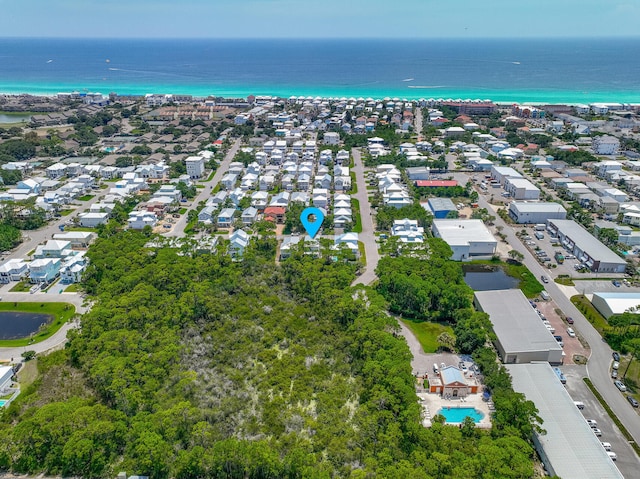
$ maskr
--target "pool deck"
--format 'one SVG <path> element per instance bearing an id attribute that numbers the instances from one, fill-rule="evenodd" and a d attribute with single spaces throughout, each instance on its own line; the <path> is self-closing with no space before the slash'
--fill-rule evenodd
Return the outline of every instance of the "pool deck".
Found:
<path id="1" fill-rule="evenodd" d="M 491 417 L 490 403 L 482 401 L 482 394 L 470 394 L 465 398 L 445 399 L 438 394 L 419 392 L 417 395 L 423 410 L 423 426 L 427 427 L 431 427 L 431 418 L 442 408 L 470 408 L 474 408 L 483 413 L 483 417 L 476 425 L 476 427 L 487 429 L 491 428 Z M 456 422 L 451 425 L 457 425 Z"/>

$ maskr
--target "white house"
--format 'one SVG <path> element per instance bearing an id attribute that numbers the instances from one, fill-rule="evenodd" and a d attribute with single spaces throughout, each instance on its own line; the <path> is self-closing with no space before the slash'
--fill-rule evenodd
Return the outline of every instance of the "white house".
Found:
<path id="1" fill-rule="evenodd" d="M 8 259 L 4 264 L 0 265 L 0 283 L 6 284 L 12 281 L 19 281 L 28 275 L 28 264 L 24 260 L 20 259 Z"/>
<path id="2" fill-rule="evenodd" d="M 392 236 L 397 236 L 402 243 L 422 243 L 424 240 L 424 228 L 418 226 L 418 221 L 406 218 L 401 220 L 395 220 L 391 232 Z"/>
<path id="3" fill-rule="evenodd" d="M 592 149 L 595 154 L 608 155 L 614 155 L 618 153 L 620 146 L 620 142 L 618 138 L 612 136 L 606 135 L 601 136 L 596 136 L 592 141 Z"/>
<path id="4" fill-rule="evenodd" d="M 82 227 L 96 227 L 107 222 L 109 218 L 109 214 L 106 212 L 89 212 L 85 213 L 78 214 L 79 222 Z"/>
<path id="5" fill-rule="evenodd" d="M 82 276 L 88 265 L 89 261 L 83 254 L 79 254 L 65 260 L 60 269 L 61 283 L 68 284 L 77 283 L 82 280 Z"/>
<path id="6" fill-rule="evenodd" d="M 205 169 L 205 159 L 200 156 L 191 156 L 185 159 L 185 161 L 187 174 L 190 178 L 195 179 L 200 178 L 204 175 Z"/>
<path id="7" fill-rule="evenodd" d="M 229 254 L 234 258 L 241 258 L 250 240 L 249 234 L 242 230 L 236 230 L 230 235 Z"/>
<path id="8" fill-rule="evenodd" d="M 495 253 L 497 246 L 497 241 L 481 220 L 471 219 L 464 220 L 454 219 L 433 219 L 432 230 L 435 237 L 442 238 L 451 248 L 453 252 L 451 259 L 458 261 L 467 261 L 475 257 L 490 257 Z"/>
<path id="9" fill-rule="evenodd" d="M 334 240 L 334 244 L 333 249 L 337 250 L 345 246 L 346 246 L 351 253 L 356 257 L 354 258 L 359 258 L 358 239 L 358 233 L 351 232 L 349 233 L 345 233 L 341 235 L 336 236 Z"/>
<path id="10" fill-rule="evenodd" d="M 134 211 L 129 214 L 128 220 L 128 224 L 129 228 L 138 230 L 142 230 L 145 226 L 149 226 L 153 228 L 157 223 L 158 219 L 155 213 L 147 211 Z"/>

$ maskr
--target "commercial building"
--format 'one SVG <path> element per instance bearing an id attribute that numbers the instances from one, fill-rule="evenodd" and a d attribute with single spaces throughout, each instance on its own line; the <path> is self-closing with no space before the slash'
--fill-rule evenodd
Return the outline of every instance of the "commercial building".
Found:
<path id="1" fill-rule="evenodd" d="M 503 362 L 509 364 L 529 363 L 535 361 L 543 361 L 553 364 L 562 364 L 564 354 L 561 347 L 547 328 L 520 289 L 506 289 L 508 290 L 476 291 L 474 297 L 474 302 L 477 309 L 488 314 L 497 338 L 496 347 Z"/>
<path id="2" fill-rule="evenodd" d="M 505 191 L 509 193 L 510 196 L 517 200 L 537 200 L 540 195 L 540 190 L 528 180 L 524 178 L 512 178 L 510 177 L 505 179 L 504 186 Z"/>
<path id="3" fill-rule="evenodd" d="M 440 219 L 446 218 L 449 213 L 457 210 L 455 205 L 451 199 L 447 198 L 428 198 L 428 206 L 434 217 Z"/>
<path id="4" fill-rule="evenodd" d="M 561 220 L 553 219 L 548 221 L 548 228 L 552 235 L 557 235 L 564 248 L 571 253 L 588 268 L 593 272 L 606 273 L 624 273 L 626 268 L 626 262 L 593 236 L 585 229 L 573 220 Z"/>
<path id="5" fill-rule="evenodd" d="M 492 179 L 496 180 L 502 185 L 504 185 L 507 178 L 522 178 L 522 175 L 513 168 L 509 167 L 497 166 L 492 166 L 490 171 Z"/>
<path id="6" fill-rule="evenodd" d="M 467 261 L 475 257 L 489 257 L 494 254 L 497 246 L 497 241 L 481 220 L 471 219 L 467 220 L 451 219 L 434 219 L 432 226 L 432 231 L 435 237 L 441 238 L 450 246 L 453 251 L 451 259 L 459 261 Z"/>
<path id="7" fill-rule="evenodd" d="M 509 206 L 509 215 L 517 224 L 536 224 L 545 223 L 551 219 L 565 219 L 567 213 L 565 208 L 560 204 L 552 202 L 538 202 L 512 201 Z"/>
<path id="8" fill-rule="evenodd" d="M 550 476 L 572 479 L 596 478 L 601 479 L 623 479 L 623 476 L 609 457 L 600 440 L 593 432 L 549 364 L 543 363 L 506 365 L 511 376 L 514 390 L 524 394 L 526 398 L 534 403 L 543 422 L 542 426 L 546 434 L 534 434 L 533 443 Z"/>
<path id="9" fill-rule="evenodd" d="M 621 314 L 627 312 L 640 313 L 640 293 L 635 292 L 631 293 L 603 292 L 593 292 L 592 305 L 607 319 L 613 315 Z"/>

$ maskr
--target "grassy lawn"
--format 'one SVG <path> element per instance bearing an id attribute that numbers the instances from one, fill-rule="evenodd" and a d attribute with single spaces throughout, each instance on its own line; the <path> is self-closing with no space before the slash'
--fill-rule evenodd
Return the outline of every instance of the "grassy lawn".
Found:
<path id="1" fill-rule="evenodd" d="M 575 284 L 571 278 L 567 275 L 559 275 L 554 281 L 558 284 L 564 285 L 567 286 L 575 286 Z"/>
<path id="2" fill-rule="evenodd" d="M 352 198 L 351 203 L 352 207 L 352 211 L 354 215 L 354 224 L 352 230 L 353 232 L 360 233 L 362 232 L 362 222 L 360 213 L 360 209 L 359 200 Z"/>
<path id="3" fill-rule="evenodd" d="M 75 308 L 72 304 L 62 302 L 58 303 L 25 303 L 3 302 L 0 305 L 0 311 L 23 312 L 54 315 L 54 319 L 47 327 L 35 334 L 32 339 L 28 338 L 5 340 L 0 340 L 0 347 L 14 347 L 27 346 L 30 344 L 39 342 L 51 336 L 60 329 L 60 327 L 72 317 L 75 313 Z"/>
<path id="4" fill-rule="evenodd" d="M 358 242 L 358 248 L 360 255 L 360 259 L 365 266 L 367 264 L 365 247 L 363 242 L 359 241 Z"/>
<path id="5" fill-rule="evenodd" d="M 73 212 L 75 210 L 71 209 L 63 209 L 65 210 L 60 210 L 59 213 L 62 216 L 67 216 Z"/>
<path id="6" fill-rule="evenodd" d="M 485 264 L 500 267 L 508 275 L 519 280 L 518 288 L 522 290 L 523 294 L 528 298 L 533 298 L 539 295 L 540 292 L 544 290 L 544 287 L 528 269 L 524 264 L 512 262 L 506 262 L 487 260 L 479 260 L 477 261 L 473 261 L 472 264 Z"/>
<path id="7" fill-rule="evenodd" d="M 352 171 L 350 172 L 351 182 L 351 192 L 352 194 L 356 194 L 358 190 L 356 176 L 354 172 Z"/>
<path id="8" fill-rule="evenodd" d="M 88 201 L 94 198 L 95 196 L 96 195 L 92 195 L 88 194 L 81 197 L 77 198 L 77 200 L 82 201 Z"/>
<path id="9" fill-rule="evenodd" d="M 198 189 L 204 189 L 205 187 L 205 185 L 201 184 L 197 184 L 194 186 Z"/>
<path id="10" fill-rule="evenodd" d="M 414 334 L 420 343 L 425 353 L 432 353 L 436 352 L 439 346 L 437 338 L 441 333 L 446 332 L 455 337 L 451 326 L 427 321 L 416 321 L 408 319 L 401 319 L 402 323 L 406 325 Z"/>
<path id="11" fill-rule="evenodd" d="M 37 366 L 38 362 L 37 359 L 33 359 L 33 360 L 25 362 L 22 367 L 18 374 L 18 380 L 20 385 L 23 389 L 32 384 L 36 379 L 38 375 L 38 370 Z"/>
<path id="12" fill-rule="evenodd" d="M 212 180 L 216 172 L 215 170 L 213 171 L 209 174 L 209 175 L 206 180 L 206 182 L 208 182 Z"/>
<path id="13" fill-rule="evenodd" d="M 32 284 L 27 281 L 23 281 L 19 282 L 14 286 L 10 289 L 10 292 L 29 292 L 31 287 L 33 286 Z"/>
<path id="14" fill-rule="evenodd" d="M 179 214 L 182 214 L 180 215 L 187 213 L 187 208 L 180 208 L 179 210 Z"/>
<path id="15" fill-rule="evenodd" d="M 570 298 L 571 301 L 576 307 L 585 317 L 598 331 L 603 337 L 605 332 L 610 328 L 606 320 L 595 308 L 585 295 L 577 295 Z"/>
<path id="16" fill-rule="evenodd" d="M 82 291 L 77 283 L 72 283 L 74 284 L 71 284 L 67 287 L 66 287 L 64 291 L 67 292 L 77 292 Z"/>

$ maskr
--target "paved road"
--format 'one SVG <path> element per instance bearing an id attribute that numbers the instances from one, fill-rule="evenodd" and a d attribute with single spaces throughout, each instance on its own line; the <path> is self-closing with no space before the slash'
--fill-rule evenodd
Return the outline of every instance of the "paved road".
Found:
<path id="1" fill-rule="evenodd" d="M 77 201 L 81 206 L 76 207 L 73 213 L 51 221 L 47 225 L 37 230 L 23 231 L 23 242 L 16 248 L 6 254 L 6 258 L 27 258 L 29 252 L 36 248 L 36 246 L 52 238 L 53 235 L 61 232 L 59 226 L 76 217 L 80 213 L 88 210 L 91 205 L 101 200 L 106 193 L 105 190 L 94 190 L 89 194 L 95 194 L 94 198 L 84 202 Z"/>
<path id="2" fill-rule="evenodd" d="M 352 196 L 359 201 L 360 213 L 362 225 L 362 231 L 359 235 L 359 240 L 363 242 L 366 256 L 366 264 L 364 273 L 354 280 L 353 285 L 358 284 L 369 284 L 377 279 L 375 272 L 378 262 L 380 258 L 378 250 L 378 246 L 375 240 L 372 212 L 369 202 L 364 174 L 364 167 L 359 149 L 355 148 L 351 150 L 354 160 L 354 166 L 353 170 L 356 176 L 356 181 L 358 192 Z"/>
<path id="3" fill-rule="evenodd" d="M 598 332 L 575 307 L 555 282 L 551 281 L 545 288 L 560 309 L 568 316 L 572 316 L 575 322 L 574 327 L 590 345 L 591 353 L 587 367 L 587 374 L 597 389 L 633 437 L 636 442 L 640 443 L 640 417 L 613 384 L 609 372 L 609 367 L 612 361 L 612 350 L 603 340 Z M 499 216 L 495 215 L 495 225 L 503 227 L 502 233 L 506 235 L 510 246 L 524 255 L 524 263 L 535 276 L 539 277 L 543 275 L 550 276 L 548 271 L 543 268 L 516 236 L 514 229 L 505 223 Z M 479 206 L 491 210 L 492 208 L 481 194 L 479 200 Z M 466 175 L 456 174 L 458 181 L 462 180 Z"/>
<path id="4" fill-rule="evenodd" d="M 229 169 L 229 165 L 233 160 L 241 144 L 241 139 L 238 138 L 227 153 L 224 159 L 219 165 L 212 179 L 204 183 L 205 188 L 199 188 L 197 196 L 193 199 L 189 210 L 197 208 L 200 201 L 204 201 L 210 197 L 212 191 Z M 185 228 L 188 223 L 188 210 L 176 223 L 170 231 L 164 235 L 168 237 L 183 237 Z"/>
<path id="5" fill-rule="evenodd" d="M 415 131 L 418 136 L 418 140 L 422 142 L 423 136 L 422 138 L 423 122 L 423 113 L 421 108 L 420 107 L 416 107 L 414 115 L 414 125 Z"/>

